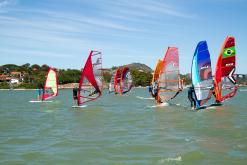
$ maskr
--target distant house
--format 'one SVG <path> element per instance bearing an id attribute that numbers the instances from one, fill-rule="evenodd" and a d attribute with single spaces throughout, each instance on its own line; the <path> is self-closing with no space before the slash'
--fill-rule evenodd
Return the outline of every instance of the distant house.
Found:
<path id="1" fill-rule="evenodd" d="M 22 72 L 13 71 L 13 72 L 10 73 L 10 74 L 12 78 L 16 78 L 21 82 L 25 81 L 24 80 L 24 76 L 28 73 Z"/>
<path id="2" fill-rule="evenodd" d="M 13 78 L 10 80 L 11 85 L 12 84 L 19 84 L 19 79 Z"/>
<path id="3" fill-rule="evenodd" d="M 7 75 L 1 74 L 0 77 L 0 82 L 10 81 L 11 79 L 12 78 Z"/>
<path id="4" fill-rule="evenodd" d="M 9 74 L 13 77 L 20 78 L 22 74 L 21 72 L 16 72 L 14 71 Z"/>

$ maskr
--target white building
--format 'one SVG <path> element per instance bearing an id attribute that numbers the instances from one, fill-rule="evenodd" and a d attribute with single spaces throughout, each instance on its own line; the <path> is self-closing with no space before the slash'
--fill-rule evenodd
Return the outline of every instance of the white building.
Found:
<path id="1" fill-rule="evenodd" d="M 19 79 L 12 78 L 10 81 L 11 84 L 19 84 Z"/>

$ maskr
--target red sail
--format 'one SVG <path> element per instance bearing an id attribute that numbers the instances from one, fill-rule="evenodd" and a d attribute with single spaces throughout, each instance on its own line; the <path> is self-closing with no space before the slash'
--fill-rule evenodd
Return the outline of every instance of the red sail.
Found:
<path id="1" fill-rule="evenodd" d="M 132 81 L 132 77 L 130 73 L 130 71 L 128 67 L 123 67 L 125 68 L 118 68 L 115 73 L 114 81 L 114 85 L 115 93 L 118 94 L 122 94 L 126 93 L 130 91 L 133 85 Z"/>
<path id="2" fill-rule="evenodd" d="M 217 65 L 216 66 L 215 79 L 214 84 L 215 88 L 216 102 L 222 102 L 232 97 L 236 94 L 237 89 L 235 77 L 234 79 L 233 75 L 235 71 L 236 65 L 236 64 L 235 39 L 234 37 L 228 36 L 225 40 L 224 44 L 218 57 Z"/>
<path id="3" fill-rule="evenodd" d="M 116 71 L 115 75 L 114 82 L 115 93 L 121 93 L 122 89 L 121 84 L 121 70 L 119 67 Z"/>
<path id="4" fill-rule="evenodd" d="M 102 56 L 101 52 L 95 51 L 91 51 L 85 65 L 83 69 L 79 83 L 78 98 L 78 105 L 80 105 L 86 102 L 92 101 L 96 99 L 102 95 L 103 84 L 102 67 Z"/>
<path id="5" fill-rule="evenodd" d="M 122 94 L 126 93 L 130 91 L 133 85 L 132 77 L 130 73 L 130 69 L 128 67 L 124 67 L 122 70 L 121 79 L 121 94 Z"/>

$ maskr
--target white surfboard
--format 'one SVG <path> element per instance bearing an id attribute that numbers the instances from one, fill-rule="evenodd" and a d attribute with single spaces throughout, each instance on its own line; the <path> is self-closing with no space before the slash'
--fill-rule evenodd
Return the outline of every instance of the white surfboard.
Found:
<path id="1" fill-rule="evenodd" d="M 169 106 L 169 103 L 165 102 L 164 103 L 156 104 L 158 105 L 149 106 L 147 106 L 151 108 L 162 107 Z"/>
<path id="2" fill-rule="evenodd" d="M 154 100 L 156 98 L 149 97 L 147 98 L 139 96 L 136 96 L 136 98 L 144 100 Z"/>
<path id="3" fill-rule="evenodd" d="M 83 105 L 77 106 L 79 105 L 73 105 L 72 108 L 83 108 L 87 107 L 87 105 Z"/>
<path id="4" fill-rule="evenodd" d="M 28 101 L 31 103 L 43 103 L 41 102 L 45 103 L 50 102 L 54 102 L 52 100 L 42 101 L 34 100 Z"/>

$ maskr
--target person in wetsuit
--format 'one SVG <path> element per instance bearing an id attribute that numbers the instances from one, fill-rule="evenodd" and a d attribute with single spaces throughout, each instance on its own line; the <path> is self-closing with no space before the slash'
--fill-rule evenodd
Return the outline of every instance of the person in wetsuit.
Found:
<path id="1" fill-rule="evenodd" d="M 217 100 L 216 101 L 216 97 L 215 88 L 213 87 L 209 90 L 211 90 L 213 95 L 215 98 L 215 104 L 221 104 L 221 102 Z"/>
<path id="2" fill-rule="evenodd" d="M 78 89 L 79 88 L 75 87 L 73 89 L 73 97 L 75 105 L 76 105 L 76 103 L 78 99 Z"/>
<path id="3" fill-rule="evenodd" d="M 44 86 L 42 82 L 41 84 L 39 84 L 37 92 L 38 95 L 37 96 L 38 101 L 42 100 L 42 96 L 44 92 L 43 87 L 44 89 Z"/>
<path id="4" fill-rule="evenodd" d="M 193 87 L 189 87 L 188 94 L 188 98 L 191 104 L 191 107 L 194 108 L 196 107 L 196 102 L 194 96 L 195 96 L 195 92 Z"/>
<path id="5" fill-rule="evenodd" d="M 148 90 L 150 94 L 150 95 L 154 97 L 152 90 L 153 92 L 152 85 L 150 85 L 149 87 L 148 85 Z"/>

